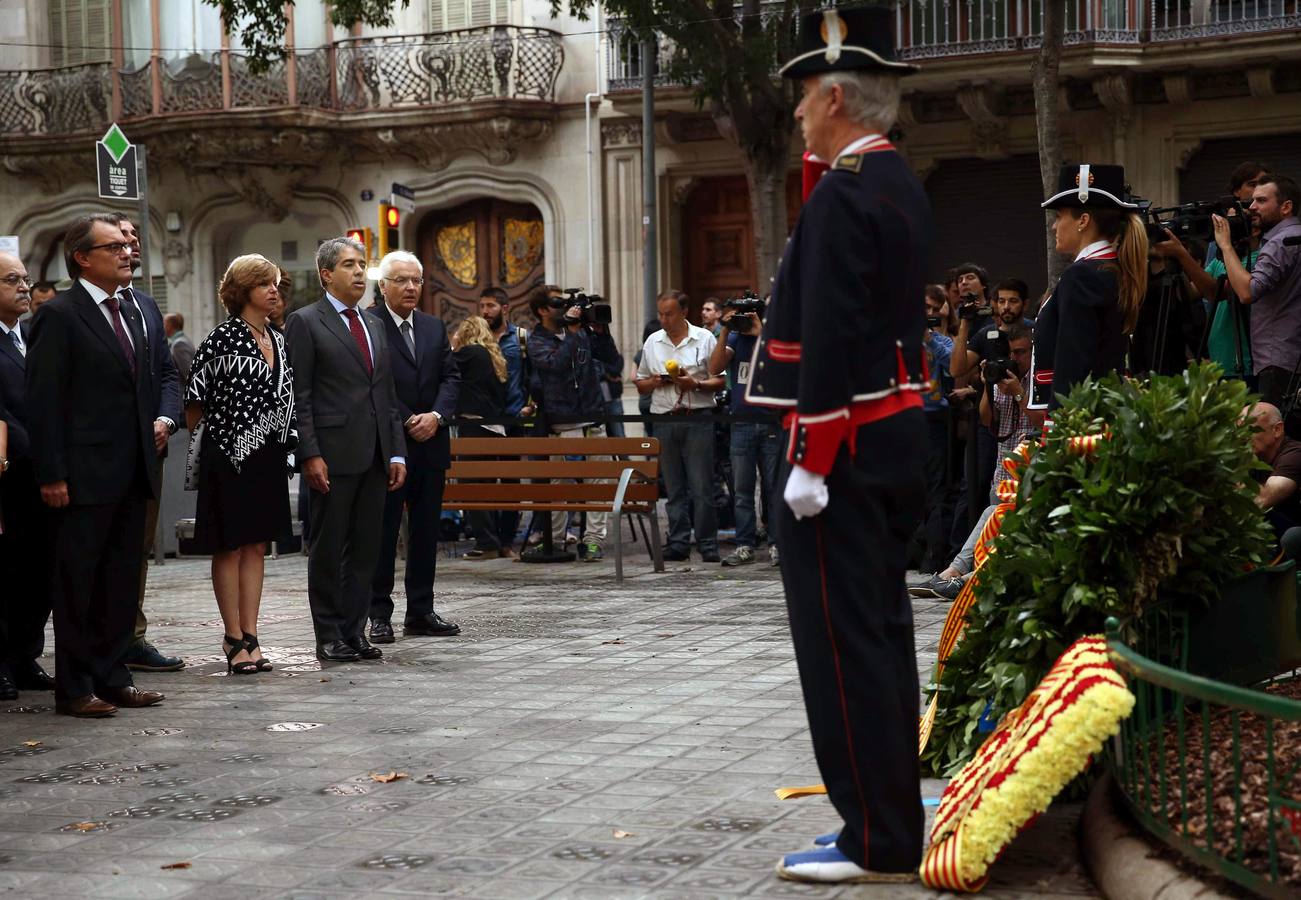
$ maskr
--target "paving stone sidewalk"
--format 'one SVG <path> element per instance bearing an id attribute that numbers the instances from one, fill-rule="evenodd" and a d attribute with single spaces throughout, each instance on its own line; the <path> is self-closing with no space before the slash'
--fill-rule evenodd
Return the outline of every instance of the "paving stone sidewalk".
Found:
<path id="1" fill-rule="evenodd" d="M 772 874 L 775 859 L 838 823 L 825 797 L 778 802 L 774 787 L 817 783 L 777 572 L 761 564 L 735 570 L 697 564 L 654 575 L 643 554 L 631 557 L 625 585 L 614 585 L 612 563 L 549 565 L 440 559 L 437 609 L 465 629 L 458 639 L 400 638 L 379 664 L 320 665 L 314 658 L 303 557 L 268 560 L 261 641 L 275 673 L 227 677 L 206 560 L 172 561 L 150 572 L 151 637 L 160 648 L 187 657 L 182 673 L 137 676 L 137 684 L 167 692 L 165 704 L 94 722 L 54 716 L 51 695 L 24 693 L 19 704 L 0 705 L 0 889 L 22 897 L 339 897 L 452 895 L 502 899 L 542 897 L 934 897 L 921 887 L 822 887 L 783 883 Z M 1052 811 L 1017 841 L 984 894 L 993 897 L 1094 896 L 1075 849 L 1076 807 Z M 928 674 L 947 604 L 916 601 L 919 665 Z M 937 797 L 943 784 L 928 781 L 924 793 Z M 373 775 L 404 774 L 387 784 Z"/>

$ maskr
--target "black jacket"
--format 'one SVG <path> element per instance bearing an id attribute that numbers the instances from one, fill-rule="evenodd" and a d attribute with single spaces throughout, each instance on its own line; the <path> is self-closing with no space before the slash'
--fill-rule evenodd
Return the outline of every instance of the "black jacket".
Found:
<path id="1" fill-rule="evenodd" d="M 1057 409 L 1060 405 L 1059 396 L 1063 397 L 1087 377 L 1124 371 L 1128 337 L 1123 334 L 1124 317 L 1119 307 L 1118 278 L 1114 258 L 1079 259 L 1064 270 L 1052 295 L 1044 304 L 1036 320 L 1032 366 L 1031 408 Z"/>
<path id="2" fill-rule="evenodd" d="M 0 333 L 0 417 L 8 426 L 8 458 L 12 461 L 29 458 L 31 454 L 30 441 L 27 426 L 26 381 L 26 360 L 6 334 Z M 19 330 L 30 353 L 30 321 L 19 322 Z"/>
<path id="3" fill-rule="evenodd" d="M 147 354 L 154 348 L 147 345 L 139 314 L 123 305 L 124 325 L 132 336 L 139 374 L 134 381 L 114 331 L 86 289 L 79 282 L 41 307 L 32 324 L 30 347 L 26 362 L 27 409 L 40 412 L 29 416 L 28 427 L 40 485 L 66 480 L 72 505 L 99 505 L 119 502 L 127 497 L 140 475 L 152 496 L 158 496 L 160 472 L 153 437 L 153 422 L 158 414 L 160 392 Z"/>
<path id="4" fill-rule="evenodd" d="M 506 384 L 498 379 L 488 349 L 479 345 L 467 345 L 456 350 L 454 355 L 461 379 L 457 416 L 467 415 L 481 417 L 498 417 L 503 415 L 506 402 Z"/>
<path id="5" fill-rule="evenodd" d="M 397 394 L 399 414 L 403 423 L 414 414 L 436 411 L 448 422 L 455 415 L 461 380 L 459 370 L 453 357 L 445 325 L 441 319 L 417 310 L 412 313 L 413 333 L 419 362 L 412 358 L 410 351 L 387 308 L 381 303 L 367 314 L 384 329 L 390 351 L 394 382 Z M 448 429 L 441 426 L 433 438 L 423 443 L 407 437 L 407 465 L 426 465 L 444 470 L 450 466 L 450 447 Z"/>
<path id="6" fill-rule="evenodd" d="M 152 296 L 132 286 L 132 292 L 147 327 L 147 337 L 149 364 L 153 374 L 153 398 L 156 410 L 154 417 L 165 417 L 170 419 L 181 429 L 185 423 L 182 402 L 182 389 L 180 377 L 167 338 L 160 309 Z"/>

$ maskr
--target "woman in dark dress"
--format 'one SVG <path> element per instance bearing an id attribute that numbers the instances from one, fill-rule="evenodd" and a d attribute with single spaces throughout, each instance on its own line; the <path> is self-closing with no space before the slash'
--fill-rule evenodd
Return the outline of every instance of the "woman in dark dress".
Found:
<path id="1" fill-rule="evenodd" d="M 198 493 L 195 542 L 212 556 L 213 587 L 225 629 L 223 645 L 230 673 L 243 674 L 272 670 L 257 644 L 257 627 L 267 543 L 290 531 L 286 460 L 297 442 L 292 376 L 281 335 L 268 324 L 268 316 L 278 298 L 279 271 L 276 265 L 258 254 L 235 258 L 223 278 L 218 293 L 230 316 L 209 334 L 195 353 L 186 400 L 187 422 L 194 435 L 190 457 L 198 444 Z"/>
<path id="2" fill-rule="evenodd" d="M 463 320 L 454 337 L 454 357 L 461 375 L 461 383 L 457 411 L 457 418 L 488 418 L 504 416 L 506 398 L 507 364 L 499 346 L 485 318 L 474 316 Z M 510 549 L 501 547 L 492 514 L 485 510 L 469 510 L 467 514 L 467 523 L 475 537 L 475 547 L 464 555 L 470 560 L 496 559 Z M 504 425 L 461 424 L 458 428 L 459 437 L 501 437 L 505 435 Z"/>
<path id="3" fill-rule="evenodd" d="M 1056 212 L 1054 230 L 1057 252 L 1074 260 L 1062 273 L 1051 297 L 1043 303 L 1034 328 L 1030 410 L 1053 410 L 1059 405 L 1058 399 L 1087 377 L 1123 371 L 1130 334 L 1134 331 L 1148 282 L 1148 240 L 1135 203 L 1128 200 L 1122 166 L 1082 164 L 1062 167 L 1057 191 L 1041 205 Z"/>

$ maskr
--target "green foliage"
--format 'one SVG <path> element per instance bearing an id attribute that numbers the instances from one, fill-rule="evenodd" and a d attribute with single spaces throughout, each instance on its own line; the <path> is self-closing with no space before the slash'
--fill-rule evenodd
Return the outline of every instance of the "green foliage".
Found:
<path id="1" fill-rule="evenodd" d="M 224 28 L 230 31 L 237 30 L 248 55 L 247 64 L 253 74 L 264 73 L 272 63 L 285 57 L 284 37 L 286 30 L 285 0 L 204 0 L 205 4 L 219 8 Z M 384 27 L 393 24 L 392 12 L 395 7 L 407 8 L 411 0 L 333 0 L 330 6 L 331 20 L 336 26 L 349 27 L 359 23 L 375 27 Z"/>
<path id="2" fill-rule="evenodd" d="M 992 556 L 981 569 L 969 625 L 951 654 L 939 683 L 927 687 L 941 698 L 934 730 L 922 763 L 934 773 L 950 773 L 971 757 L 982 741 L 976 725 L 987 708 L 993 721 L 1021 703 L 1068 644 L 1086 634 L 1102 632 L 1106 617 L 1140 615 L 1157 597 L 1177 603 L 1204 603 L 1217 596 L 1219 586 L 1249 564 L 1261 563 L 1272 542 L 1268 527 L 1256 504 L 1252 471 L 1262 467 L 1251 451 L 1251 426 L 1237 421 L 1249 397 L 1242 382 L 1221 380 L 1217 366 L 1197 364 L 1181 375 L 1136 382 L 1113 376 L 1080 384 L 1054 416 L 1054 427 L 1022 478 L 1017 508 L 1005 518 Z M 1091 458 L 1069 452 L 1069 436 L 1110 433 Z"/>

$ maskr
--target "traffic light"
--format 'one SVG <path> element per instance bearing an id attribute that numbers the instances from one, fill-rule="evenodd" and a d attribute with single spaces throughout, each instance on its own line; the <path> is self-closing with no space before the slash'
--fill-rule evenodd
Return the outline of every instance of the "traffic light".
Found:
<path id="1" fill-rule="evenodd" d="M 400 249 L 400 210 L 390 204 L 381 202 L 379 206 L 378 226 L 377 233 L 379 243 L 377 257 L 381 259 L 390 252 Z"/>
<path id="2" fill-rule="evenodd" d="M 363 244 L 365 248 L 365 258 L 368 263 L 373 258 L 372 253 L 374 246 L 374 237 L 371 228 L 354 228 L 347 231 L 347 237 L 357 241 Z"/>

